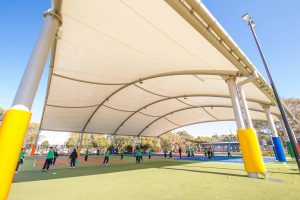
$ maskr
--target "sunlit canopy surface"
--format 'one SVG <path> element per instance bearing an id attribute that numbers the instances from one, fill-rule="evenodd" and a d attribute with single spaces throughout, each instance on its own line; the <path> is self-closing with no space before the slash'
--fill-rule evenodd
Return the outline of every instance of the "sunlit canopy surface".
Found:
<path id="1" fill-rule="evenodd" d="M 247 67 L 248 62 L 247 58 L 233 58 L 237 55 L 243 55 L 240 50 L 236 48 L 236 54 L 230 54 L 230 49 L 224 53 L 224 46 L 228 43 L 233 43 L 228 35 L 223 41 L 222 36 L 226 36 L 226 32 L 212 33 L 213 28 L 218 28 L 218 24 L 209 28 L 201 28 L 201 20 L 195 25 L 193 21 L 196 14 L 206 16 L 202 20 L 203 26 L 211 20 L 216 20 L 196 1 L 132 0 L 64 0 L 61 9 L 63 24 L 60 28 L 63 36 L 57 40 L 52 57 L 53 61 L 53 68 L 50 76 L 49 87 L 42 122 L 42 130 L 49 130 L 125 135 L 146 136 L 158 136 L 170 130 L 187 125 L 206 122 L 234 120 L 234 115 L 227 85 L 225 79 L 229 76 L 236 76 L 238 81 L 243 80 L 256 69 L 250 63 Z M 271 96 L 265 92 L 269 90 L 262 78 L 255 83 L 249 83 L 244 87 L 252 120 L 267 120 L 262 106 L 266 104 L 273 105 Z M 272 112 L 276 121 L 279 111 L 272 105 Z M 187 10 L 198 4 L 199 9 L 195 6 L 194 13 Z M 213 38 L 221 42 L 216 43 Z"/>

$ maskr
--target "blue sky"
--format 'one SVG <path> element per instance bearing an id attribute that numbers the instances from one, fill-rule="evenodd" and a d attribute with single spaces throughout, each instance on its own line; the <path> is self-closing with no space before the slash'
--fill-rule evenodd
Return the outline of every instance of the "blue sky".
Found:
<path id="1" fill-rule="evenodd" d="M 261 1 L 257 0 L 232 1 L 208 0 L 202 0 L 212 13 L 256 66 L 262 74 L 265 74 L 262 64 L 253 39 L 249 29 L 241 17 L 245 12 L 250 12 L 257 26 L 256 30 L 272 73 L 275 82 L 281 96 L 284 97 L 300 97 L 300 91 L 298 88 L 300 84 L 300 58 L 299 54 L 300 50 L 300 14 L 299 9 L 300 5 L 300 1 L 292 0 L 283 2 L 268 0 Z M 40 1 L 34 0 L 1 0 L 0 25 L 0 67 L 1 71 L 0 86 L 0 106 L 6 109 L 10 107 L 22 75 L 43 21 L 42 13 L 51 7 L 51 0 L 45 0 Z M 235 131 L 235 123 L 231 122 L 222 122 L 220 123 L 211 123 L 187 127 L 183 128 L 194 135 L 227 134 Z M 48 70 L 48 65 L 47 63 L 32 110 L 33 114 L 32 121 L 36 122 L 40 121 L 45 96 L 45 92 Z M 67 136 L 67 134 L 54 134 L 43 133 L 51 143 L 61 143 Z"/>

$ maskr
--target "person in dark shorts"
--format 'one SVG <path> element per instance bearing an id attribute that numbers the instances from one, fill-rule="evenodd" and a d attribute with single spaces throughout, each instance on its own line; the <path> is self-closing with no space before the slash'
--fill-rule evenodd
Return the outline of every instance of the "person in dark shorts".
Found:
<path id="1" fill-rule="evenodd" d="M 170 150 L 169 153 L 169 159 L 173 158 L 172 157 L 173 150 Z"/>
<path id="2" fill-rule="evenodd" d="M 19 173 L 18 172 L 19 165 L 23 165 L 24 161 L 25 154 L 25 150 L 26 149 L 22 148 L 20 153 L 19 156 L 17 164 L 15 171 L 15 173 Z"/>
<path id="3" fill-rule="evenodd" d="M 54 156 L 52 164 L 53 166 L 55 164 L 56 160 L 58 157 L 59 156 L 57 151 L 58 150 L 54 149 Z"/>
<path id="4" fill-rule="evenodd" d="M 121 149 L 120 153 L 121 151 L 121 159 L 122 161 L 125 153 L 125 150 L 123 149 Z"/>
<path id="5" fill-rule="evenodd" d="M 140 164 L 141 159 L 141 155 L 142 155 L 140 151 L 141 150 L 137 150 L 136 155 L 136 164 Z"/>
<path id="6" fill-rule="evenodd" d="M 50 166 L 51 165 L 54 158 L 54 154 L 53 147 L 50 147 L 49 151 L 48 151 L 44 166 L 43 167 L 43 172 L 48 171 Z"/>
<path id="7" fill-rule="evenodd" d="M 109 159 L 109 151 L 108 149 L 105 153 L 104 158 L 103 165 L 108 165 Z"/>
<path id="8" fill-rule="evenodd" d="M 76 150 L 77 149 L 73 149 L 73 151 L 70 155 L 69 157 L 70 161 L 70 168 L 75 168 L 76 162 L 77 157 L 78 159 L 78 154 Z"/>
<path id="9" fill-rule="evenodd" d="M 152 149 L 150 149 L 148 153 L 148 158 L 151 159 L 152 153 Z"/>
<path id="10" fill-rule="evenodd" d="M 89 153 L 88 147 L 85 152 L 85 161 L 89 160 L 88 159 Z"/>
<path id="11" fill-rule="evenodd" d="M 231 153 L 232 152 L 228 151 L 228 160 L 231 156 L 232 157 Z"/>
<path id="12" fill-rule="evenodd" d="M 209 161 L 211 158 L 211 151 L 210 148 L 207 152 L 208 156 Z"/>
<path id="13" fill-rule="evenodd" d="M 194 157 L 194 149 L 191 149 L 191 157 L 195 158 Z"/>
<path id="14" fill-rule="evenodd" d="M 165 149 L 163 150 L 165 159 L 166 159 L 167 155 L 167 150 Z"/>
<path id="15" fill-rule="evenodd" d="M 182 149 L 180 145 L 179 150 L 179 156 L 181 160 L 182 157 Z"/>

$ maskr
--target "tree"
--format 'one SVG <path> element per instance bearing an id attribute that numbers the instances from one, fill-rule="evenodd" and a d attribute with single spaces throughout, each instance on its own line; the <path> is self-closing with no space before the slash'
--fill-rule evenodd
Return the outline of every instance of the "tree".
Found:
<path id="1" fill-rule="evenodd" d="M 148 137 L 141 137 L 141 149 L 146 150 L 150 148 L 153 149 L 157 149 L 157 140 L 156 138 Z"/>
<path id="2" fill-rule="evenodd" d="M 171 132 L 169 132 L 165 134 L 160 137 L 161 148 L 163 149 L 167 149 L 168 150 L 172 149 L 173 145 L 176 141 L 180 141 L 179 135 L 175 134 Z"/>
<path id="3" fill-rule="evenodd" d="M 77 145 L 79 137 L 79 134 L 77 133 L 71 133 L 71 134 L 68 139 L 66 143 L 67 148 L 75 148 Z"/>
<path id="4" fill-rule="evenodd" d="M 27 130 L 26 143 L 26 148 L 31 148 L 33 145 L 37 136 L 39 129 L 39 124 L 37 123 L 30 123 Z M 43 138 L 41 135 L 39 139 L 42 139 Z"/>
<path id="5" fill-rule="evenodd" d="M 49 142 L 46 140 L 44 140 L 41 145 L 42 148 L 45 149 L 49 148 Z"/>
<path id="6" fill-rule="evenodd" d="M 109 136 L 109 140 L 111 141 L 112 145 L 113 145 L 119 149 L 125 149 L 126 146 L 131 145 L 131 147 L 134 143 L 134 137 L 130 136 Z"/>
<path id="7" fill-rule="evenodd" d="M 93 147 L 98 148 L 104 149 L 109 147 L 110 146 L 110 142 L 106 137 L 105 139 L 104 135 L 98 135 L 100 136 L 96 136 L 92 145 Z"/>
<path id="8" fill-rule="evenodd" d="M 284 103 L 295 117 L 298 121 L 299 123 L 300 121 L 300 99 L 298 98 L 285 98 L 287 99 L 283 99 Z M 300 137 L 300 124 L 292 123 L 291 122 L 292 129 L 293 129 L 296 136 L 299 137 Z"/>
<path id="9" fill-rule="evenodd" d="M 195 139 L 194 137 L 185 131 L 178 131 L 177 133 L 176 131 L 177 138 L 176 138 L 178 143 L 181 145 L 185 146 L 187 143 L 188 142 L 194 141 Z"/>

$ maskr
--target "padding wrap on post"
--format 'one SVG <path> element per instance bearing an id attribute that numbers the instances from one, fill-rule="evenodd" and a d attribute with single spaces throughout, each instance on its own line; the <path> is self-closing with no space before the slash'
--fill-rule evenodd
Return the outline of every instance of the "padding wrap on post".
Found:
<path id="1" fill-rule="evenodd" d="M 282 144 L 282 143 L 279 137 L 272 137 L 273 142 L 275 151 L 277 157 L 279 162 L 286 162 L 286 159 L 284 151 Z"/>
<path id="2" fill-rule="evenodd" d="M 30 155 L 30 156 L 34 156 L 35 154 L 36 147 L 35 143 L 32 147 L 32 149 Z"/>
<path id="3" fill-rule="evenodd" d="M 1 173 L 0 180 L 0 199 L 6 199 L 12 182 L 18 159 L 22 145 L 30 120 L 31 116 L 31 112 L 19 110 L 11 109 L 5 113 L 2 124 L 0 128 L 0 175 Z"/>
<path id="4" fill-rule="evenodd" d="M 249 173 L 265 173 L 266 171 L 263 160 L 256 133 L 254 129 L 253 128 L 250 128 L 246 129 L 238 129 L 237 132 L 242 152 L 245 170 Z"/>
<path id="5" fill-rule="evenodd" d="M 292 147 L 292 146 L 290 141 L 285 142 L 287 143 L 287 145 L 288 151 L 292 159 L 293 158 L 295 157 Z"/>
<path id="6" fill-rule="evenodd" d="M 81 154 L 81 147 L 78 147 L 77 152 L 79 157 Z"/>

